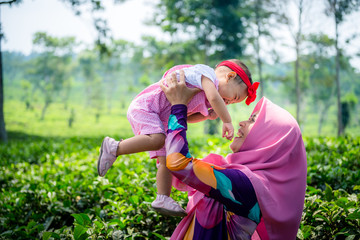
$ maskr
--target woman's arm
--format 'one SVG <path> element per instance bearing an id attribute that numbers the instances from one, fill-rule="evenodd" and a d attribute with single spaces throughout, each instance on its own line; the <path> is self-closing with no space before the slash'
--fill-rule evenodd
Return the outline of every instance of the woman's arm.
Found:
<path id="1" fill-rule="evenodd" d="M 172 174 L 184 183 L 206 194 L 208 194 L 211 189 L 211 184 L 207 184 L 200 180 L 195 174 L 193 166 L 198 166 L 197 169 L 202 169 L 204 168 L 201 160 L 195 159 L 190 155 L 186 136 L 187 126 L 187 104 L 198 91 L 193 88 L 188 88 L 185 83 L 184 71 L 180 71 L 180 78 L 178 83 L 175 73 L 171 75 L 171 77 L 166 79 L 168 87 L 164 84 L 164 80 L 162 80 L 160 86 L 170 103 L 172 104 L 171 111 L 169 118 L 167 135 L 165 145 L 167 153 L 166 164 L 168 168 L 172 173 Z M 206 164 L 206 169 L 212 171 L 210 164 Z M 204 174 L 208 176 L 208 173 Z"/>
<path id="2" fill-rule="evenodd" d="M 167 136 L 166 146 L 167 150 L 167 157 L 173 154 L 177 155 L 182 154 L 183 156 L 188 158 L 188 162 L 192 160 L 188 148 L 188 144 L 186 136 L 187 126 L 187 106 L 182 104 L 178 104 L 171 107 L 171 115 L 169 116 Z"/>
<path id="3" fill-rule="evenodd" d="M 178 104 L 171 107 L 171 114 L 169 118 L 167 134 L 165 145 L 167 153 L 166 162 L 166 166 L 172 173 L 176 177 L 184 183 L 206 194 L 208 194 L 212 187 L 203 182 L 196 176 L 194 172 L 194 168 L 197 162 L 203 162 L 193 158 L 189 152 L 188 143 L 186 135 L 187 127 L 187 106 L 182 104 Z"/>

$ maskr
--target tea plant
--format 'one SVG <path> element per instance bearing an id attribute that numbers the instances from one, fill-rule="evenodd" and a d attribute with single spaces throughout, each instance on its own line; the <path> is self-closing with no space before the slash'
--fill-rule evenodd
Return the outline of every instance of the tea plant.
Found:
<path id="1" fill-rule="evenodd" d="M 104 178 L 97 176 L 96 165 L 98 151 L 102 138 L 77 138 L 51 138 L 31 136 L 20 133 L 10 132 L 10 143 L 0 146 L 0 205 L 0 239 L 168 239 L 181 218 L 165 217 L 154 212 L 150 206 L 156 194 L 156 167 L 155 160 L 150 160 L 147 153 L 143 153 L 120 157 Z M 359 177 L 360 138 L 305 138 L 308 160 L 308 184 L 302 220 L 297 239 L 358 239 L 360 235 Z M 225 156 L 228 152 L 228 141 L 215 137 L 193 137 L 189 140 L 192 155 L 202 158 L 209 153 L 217 153 Z M 185 193 L 174 190 L 172 195 L 182 206 L 186 206 L 187 198 Z"/>
<path id="2" fill-rule="evenodd" d="M 336 189 L 342 188 L 349 192 L 353 192 L 353 186 L 360 184 L 359 176 L 360 160 L 360 138 L 331 138 L 307 138 L 305 142 L 306 144 L 306 149 L 308 160 L 308 184 L 323 190 L 326 188 L 325 183 L 326 183 Z"/>

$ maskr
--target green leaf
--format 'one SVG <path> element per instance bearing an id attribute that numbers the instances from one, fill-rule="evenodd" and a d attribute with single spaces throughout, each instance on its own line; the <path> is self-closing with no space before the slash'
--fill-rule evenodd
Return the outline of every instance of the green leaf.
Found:
<path id="1" fill-rule="evenodd" d="M 116 189 L 119 195 L 121 195 L 125 193 L 125 190 L 121 187 L 116 187 Z"/>
<path id="2" fill-rule="evenodd" d="M 306 225 L 302 228 L 302 231 L 304 239 L 308 239 L 310 237 L 312 230 L 312 226 Z"/>
<path id="3" fill-rule="evenodd" d="M 78 223 L 80 225 L 84 225 L 84 221 L 81 215 L 79 214 L 71 214 L 75 219 L 77 224 Z"/>
<path id="4" fill-rule="evenodd" d="M 317 221 L 324 221 L 328 224 L 330 224 L 330 222 L 328 218 L 319 214 L 317 214 L 314 216 Z"/>
<path id="5" fill-rule="evenodd" d="M 75 219 L 77 224 L 84 226 L 86 226 L 90 225 L 91 221 L 91 220 L 87 214 L 81 213 L 79 214 L 71 214 Z"/>
<path id="6" fill-rule="evenodd" d="M 155 232 L 151 232 L 151 234 L 152 234 L 159 238 L 163 240 L 166 240 L 166 238 L 159 234 Z"/>
<path id="7" fill-rule="evenodd" d="M 89 225 L 91 222 L 91 220 L 87 214 L 83 213 L 80 214 L 84 221 L 85 226 L 86 225 Z"/>
<path id="8" fill-rule="evenodd" d="M 52 232 L 44 232 L 43 234 L 43 238 L 41 239 L 46 240 L 47 240 L 51 237 L 55 238 L 56 239 L 60 239 L 60 235 L 56 233 Z"/>
<path id="9" fill-rule="evenodd" d="M 126 226 L 126 224 L 127 220 L 125 219 L 123 223 L 120 219 L 112 219 L 108 224 L 109 226 L 116 225 L 120 227 L 120 229 L 124 229 Z"/>
<path id="10" fill-rule="evenodd" d="M 74 232 L 74 236 L 75 240 L 79 240 L 83 238 L 84 236 L 82 235 L 88 235 L 86 234 L 85 234 L 87 230 L 87 228 L 80 225 L 76 225 L 78 226 L 75 226 Z"/>
<path id="11" fill-rule="evenodd" d="M 43 240 L 47 240 L 51 237 L 52 233 L 53 232 L 44 232 L 42 238 L 43 236 Z"/>
<path id="12" fill-rule="evenodd" d="M 354 240 L 356 236 L 354 235 L 349 235 L 349 236 L 344 239 L 346 240 Z"/>
<path id="13" fill-rule="evenodd" d="M 360 211 L 359 209 L 350 214 L 348 216 L 346 219 L 351 220 L 356 220 L 356 219 L 360 220 Z"/>
<path id="14" fill-rule="evenodd" d="M 97 221 L 94 222 L 95 224 L 98 228 L 101 228 L 105 225 L 101 222 Z"/>
<path id="15" fill-rule="evenodd" d="M 302 240 L 304 240 L 304 237 L 301 229 L 298 229 L 297 235 L 297 239 Z"/>
<path id="16" fill-rule="evenodd" d="M 333 198 L 333 191 L 331 187 L 326 183 L 324 184 L 326 185 L 325 192 L 325 198 L 327 201 L 331 201 Z"/>
<path id="17" fill-rule="evenodd" d="M 34 221 L 32 220 L 28 223 L 27 228 L 27 229 L 31 229 L 38 224 Z"/>
<path id="18" fill-rule="evenodd" d="M 139 203 L 139 197 L 136 195 L 134 195 L 130 197 L 130 202 L 135 205 L 138 205 Z"/>
<path id="19" fill-rule="evenodd" d="M 15 232 L 12 230 L 8 230 L 6 231 L 1 233 L 0 236 L 4 236 L 9 235 L 9 236 L 13 234 Z"/>

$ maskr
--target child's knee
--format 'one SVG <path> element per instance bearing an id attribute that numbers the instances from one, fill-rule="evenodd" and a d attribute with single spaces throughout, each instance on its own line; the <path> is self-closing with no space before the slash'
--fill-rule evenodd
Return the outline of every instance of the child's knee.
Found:
<path id="1" fill-rule="evenodd" d="M 157 150 L 162 148 L 164 146 L 166 137 L 165 136 L 164 134 L 154 134 L 152 137 L 152 143 L 153 149 Z"/>
<path id="2" fill-rule="evenodd" d="M 159 166 L 164 167 L 166 167 L 166 157 L 164 156 L 161 156 L 157 157 L 159 164 Z"/>

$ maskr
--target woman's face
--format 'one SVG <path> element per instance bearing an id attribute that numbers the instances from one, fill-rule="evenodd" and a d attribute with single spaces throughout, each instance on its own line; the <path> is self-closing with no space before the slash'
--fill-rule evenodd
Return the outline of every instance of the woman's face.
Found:
<path id="1" fill-rule="evenodd" d="M 250 116 L 249 120 L 239 122 L 239 128 L 237 134 L 236 132 L 237 137 L 235 137 L 233 141 L 230 145 L 230 149 L 235 153 L 239 151 L 244 142 L 246 138 L 253 126 L 257 118 L 258 112 L 258 111 L 256 112 Z"/>

